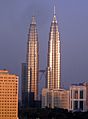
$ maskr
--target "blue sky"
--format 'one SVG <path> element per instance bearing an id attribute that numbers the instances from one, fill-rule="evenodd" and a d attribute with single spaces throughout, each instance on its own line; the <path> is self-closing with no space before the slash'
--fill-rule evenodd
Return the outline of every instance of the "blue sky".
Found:
<path id="1" fill-rule="evenodd" d="M 52 20 L 53 14 L 53 7 L 55 3 L 56 9 L 56 14 L 59 27 L 61 44 L 61 75 L 62 85 L 66 87 L 70 85 L 72 83 L 77 83 L 85 81 L 88 81 L 88 0 L 0 0 L 0 66 L 1 70 L 3 68 L 7 69 L 13 73 L 20 75 L 21 75 L 21 63 L 26 61 L 27 42 L 29 26 L 31 22 L 31 18 L 34 14 L 35 15 L 37 23 L 37 27 L 40 46 L 40 67 L 41 69 L 45 69 L 47 65 L 47 52 L 49 36 L 50 25 Z"/>

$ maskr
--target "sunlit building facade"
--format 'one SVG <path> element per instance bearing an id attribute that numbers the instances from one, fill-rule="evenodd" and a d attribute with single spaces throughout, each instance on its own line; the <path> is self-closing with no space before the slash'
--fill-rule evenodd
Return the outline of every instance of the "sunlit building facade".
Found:
<path id="1" fill-rule="evenodd" d="M 88 108 L 87 104 L 88 100 L 87 95 L 88 95 L 88 91 L 86 85 L 84 84 L 73 84 L 75 85 L 71 85 L 70 88 L 70 110 L 75 111 L 86 111 Z"/>
<path id="2" fill-rule="evenodd" d="M 39 64 L 39 46 L 38 39 L 38 35 L 36 27 L 36 24 L 35 17 L 32 17 L 32 23 L 30 25 L 28 37 L 27 50 L 27 88 L 28 94 L 32 92 L 33 94 L 34 92 L 34 99 L 37 100 L 38 98 L 38 78 Z"/>
<path id="3" fill-rule="evenodd" d="M 12 74 L 8 74 L 10 73 L 6 70 L 0 70 L 0 119 L 18 119 L 18 76 Z"/>
<path id="4" fill-rule="evenodd" d="M 59 108 L 68 109 L 69 111 L 69 91 L 67 90 L 61 89 L 57 90 L 59 89 L 54 89 L 52 90 L 51 88 L 51 90 L 47 88 L 44 88 L 42 91 L 42 108 L 48 107 L 51 108 L 55 108 L 55 107 Z"/>
<path id="5" fill-rule="evenodd" d="M 48 49 L 48 59 L 47 74 L 47 88 L 52 89 L 59 89 L 60 87 L 60 73 L 61 75 L 60 70 L 60 61 L 61 63 L 60 58 L 60 40 L 58 28 L 58 23 L 57 23 L 55 11 L 54 12 L 54 16 L 52 21 L 51 24 L 49 36 Z"/>

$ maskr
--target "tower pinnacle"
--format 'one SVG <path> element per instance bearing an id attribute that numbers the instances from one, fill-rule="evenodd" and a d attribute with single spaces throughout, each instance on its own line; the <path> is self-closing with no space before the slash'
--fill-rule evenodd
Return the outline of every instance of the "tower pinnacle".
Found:
<path id="1" fill-rule="evenodd" d="M 54 16 L 56 16 L 56 9 L 54 4 Z"/>
<path id="2" fill-rule="evenodd" d="M 54 4 L 54 12 L 53 21 L 51 22 L 56 23 L 57 23 L 56 16 L 56 9 Z"/>
<path id="3" fill-rule="evenodd" d="M 36 16 L 32 16 L 32 24 L 36 24 L 35 17 Z"/>

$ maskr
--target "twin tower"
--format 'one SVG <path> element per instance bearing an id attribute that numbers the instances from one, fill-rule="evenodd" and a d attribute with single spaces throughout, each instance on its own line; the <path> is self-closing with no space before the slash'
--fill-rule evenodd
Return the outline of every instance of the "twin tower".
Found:
<path id="1" fill-rule="evenodd" d="M 48 47 L 48 53 L 47 60 L 48 58 L 47 65 L 47 71 L 46 69 L 47 73 L 46 82 L 47 86 L 45 86 L 49 89 L 59 89 L 60 87 L 60 76 L 61 72 L 60 69 L 61 71 L 60 63 L 61 65 L 60 61 L 61 63 L 60 56 L 60 40 L 58 28 L 58 24 L 57 22 L 55 10 L 54 9 L 54 14 L 53 19 L 51 23 L 49 36 Z M 32 17 L 32 21 L 30 25 L 28 36 L 27 49 L 27 81 L 26 90 L 28 93 L 33 92 L 34 94 L 34 99 L 37 100 L 38 98 L 38 84 L 39 80 L 38 82 L 39 76 L 39 48 L 38 33 L 37 33 L 35 17 Z"/>

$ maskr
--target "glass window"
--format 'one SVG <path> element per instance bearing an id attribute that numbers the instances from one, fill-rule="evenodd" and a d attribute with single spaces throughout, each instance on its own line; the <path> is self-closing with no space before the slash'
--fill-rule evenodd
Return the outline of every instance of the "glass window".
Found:
<path id="1" fill-rule="evenodd" d="M 80 110 L 83 110 L 83 101 L 80 101 Z"/>
<path id="2" fill-rule="evenodd" d="M 81 90 L 80 93 L 80 99 L 83 99 L 83 90 Z"/>
<path id="3" fill-rule="evenodd" d="M 78 99 L 78 90 L 75 90 L 74 93 L 74 99 Z"/>
<path id="4" fill-rule="evenodd" d="M 72 108 L 72 100 L 71 102 L 71 110 Z"/>
<path id="5" fill-rule="evenodd" d="M 78 101 L 74 101 L 74 110 L 77 110 L 78 108 Z"/>

